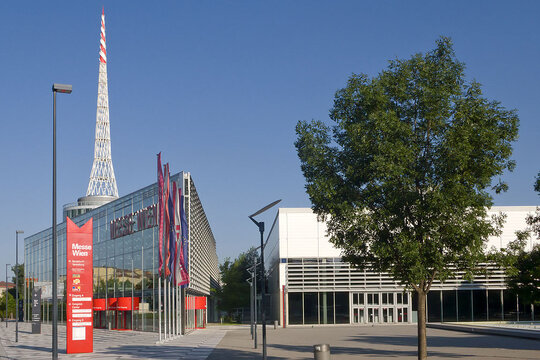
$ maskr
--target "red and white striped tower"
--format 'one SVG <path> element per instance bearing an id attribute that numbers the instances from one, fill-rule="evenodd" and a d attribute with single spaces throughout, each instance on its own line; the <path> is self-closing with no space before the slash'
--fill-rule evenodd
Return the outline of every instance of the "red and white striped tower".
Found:
<path id="1" fill-rule="evenodd" d="M 99 76 L 97 106 L 95 138 L 94 160 L 86 196 L 114 197 L 118 197 L 118 192 L 114 172 L 111 154 L 110 125 L 109 120 L 108 90 L 107 69 L 106 44 L 104 9 L 101 18 L 101 29 L 99 59 Z"/>

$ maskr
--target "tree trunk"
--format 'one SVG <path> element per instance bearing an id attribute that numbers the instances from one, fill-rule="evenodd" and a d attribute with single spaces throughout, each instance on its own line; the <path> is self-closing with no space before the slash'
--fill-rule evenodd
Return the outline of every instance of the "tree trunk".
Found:
<path id="1" fill-rule="evenodd" d="M 417 291 L 418 297 L 418 325 L 417 323 L 418 329 L 418 359 L 423 360 L 427 359 L 427 348 L 426 325 L 426 292 L 422 291 Z"/>

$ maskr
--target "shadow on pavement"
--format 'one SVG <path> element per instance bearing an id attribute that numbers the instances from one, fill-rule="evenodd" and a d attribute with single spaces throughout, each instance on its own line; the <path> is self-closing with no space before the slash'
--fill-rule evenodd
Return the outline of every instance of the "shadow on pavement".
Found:
<path id="1" fill-rule="evenodd" d="M 26 345 L 15 343 L 12 344 L 11 347 L 23 349 L 38 351 L 47 352 L 52 352 L 52 351 L 50 347 L 35 346 Z M 59 348 L 58 351 L 59 354 L 66 354 L 66 350 L 64 349 Z"/>
<path id="2" fill-rule="evenodd" d="M 474 348 L 497 348 L 513 350 L 540 350 L 540 341 L 528 339 L 519 339 L 502 336 L 492 335 L 469 334 L 465 337 L 437 336 L 429 335 L 427 340 L 428 344 L 428 348 L 439 347 Z M 373 343 L 398 346 L 417 346 L 417 336 L 379 336 L 359 335 L 350 337 L 350 341 L 359 342 L 368 344 Z"/>
<path id="3" fill-rule="evenodd" d="M 257 353 L 232 349 L 216 348 L 208 357 L 206 360 L 222 360 L 226 359 L 243 360 L 261 360 L 261 353 L 259 352 Z M 290 359 L 289 357 L 273 356 L 269 354 L 267 358 L 270 360 L 286 360 Z M 308 358 L 312 358 L 312 352 Z"/>
<path id="4" fill-rule="evenodd" d="M 416 349 L 410 351 L 394 350 L 387 350 L 375 349 L 368 347 L 340 347 L 331 345 L 331 355 L 369 355 L 369 357 L 382 357 L 386 358 L 391 357 L 416 357 L 417 355 Z M 304 354 L 313 354 L 313 346 L 281 345 L 272 345 L 268 344 L 269 348 L 275 348 L 286 351 L 297 352 Z M 462 358 L 468 355 L 444 352 L 432 351 L 431 352 L 428 347 L 428 352 L 430 356 L 437 356 L 445 358 Z"/>

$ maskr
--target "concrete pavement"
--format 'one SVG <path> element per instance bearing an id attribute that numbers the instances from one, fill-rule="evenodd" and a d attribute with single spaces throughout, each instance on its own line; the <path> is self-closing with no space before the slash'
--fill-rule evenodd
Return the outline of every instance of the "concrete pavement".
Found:
<path id="1" fill-rule="evenodd" d="M 94 329 L 94 352 L 90 354 L 66 354 L 66 337 L 65 326 L 59 326 L 58 333 L 59 359 L 148 359 L 205 360 L 227 331 L 225 327 L 214 327 L 203 330 L 197 330 L 186 336 L 161 344 L 155 345 L 159 336 L 155 333 L 128 331 L 111 331 L 99 329 Z M 7 330 L 4 323 L 0 323 L 0 359 L 30 359 L 34 360 L 51 359 L 52 337 L 52 325 L 42 324 L 42 334 L 31 334 L 31 323 L 19 323 L 19 342 L 15 343 L 15 323 L 9 323 Z"/>
<path id="2" fill-rule="evenodd" d="M 261 358 L 261 327 L 259 326 L 259 349 L 253 349 L 249 326 L 210 326 L 206 329 L 195 331 L 189 335 L 156 346 L 157 334 L 145 332 L 94 330 L 94 354 L 65 354 L 65 326 L 59 326 L 59 359 L 137 359 L 244 360 Z M 354 326 L 294 327 L 273 329 L 270 325 L 267 331 L 269 360 L 288 360 L 313 359 L 313 344 L 327 343 L 331 345 L 332 360 L 365 359 L 383 358 L 416 359 L 417 342 L 415 325 L 379 325 L 375 326 Z M 501 336 L 467 333 L 437 329 L 428 329 L 428 353 L 430 359 L 457 359 L 465 358 L 484 359 L 540 359 L 540 341 Z M 51 358 L 51 325 L 42 325 L 42 334 L 36 335 L 31 334 L 31 325 L 27 323 L 20 323 L 19 343 L 15 343 L 15 323 L 10 323 L 7 330 L 4 323 L 0 323 L 0 359 L 27 359 L 38 360 Z"/>
<path id="3" fill-rule="evenodd" d="M 313 344 L 330 343 L 332 360 L 390 358 L 417 359 L 417 325 L 397 325 L 357 326 L 295 327 L 275 330 L 269 326 L 267 333 L 268 344 L 267 351 L 269 360 L 313 359 Z M 427 329 L 428 337 L 428 351 L 429 359 L 460 359 L 465 358 L 484 359 L 540 359 L 540 341 L 499 336 L 466 333 L 434 329 Z M 210 355 L 207 360 L 221 360 L 225 359 L 248 360 L 261 358 L 261 347 L 255 350 L 248 329 L 230 330 Z M 259 327 L 259 343 L 261 339 L 261 332 Z"/>

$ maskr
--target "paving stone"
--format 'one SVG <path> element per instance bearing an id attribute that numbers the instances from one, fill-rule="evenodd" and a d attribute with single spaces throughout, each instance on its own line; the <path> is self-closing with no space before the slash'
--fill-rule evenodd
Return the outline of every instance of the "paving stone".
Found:
<path id="1" fill-rule="evenodd" d="M 184 359 L 206 359 L 228 330 L 224 328 L 213 328 L 196 330 L 185 336 L 181 336 L 156 345 L 158 334 L 154 333 L 131 331 L 112 331 L 101 329 L 94 329 L 94 352 L 90 354 L 66 354 L 65 350 L 66 342 L 66 330 L 64 325 L 58 325 L 58 337 L 59 359 L 169 359 L 173 360 Z M 0 359 L 27 359 L 38 360 L 51 358 L 52 338 L 52 325 L 42 324 L 42 334 L 31 334 L 31 323 L 19 323 L 19 342 L 15 343 L 15 323 L 9 323 L 7 329 L 4 323 L 0 323 Z"/>

